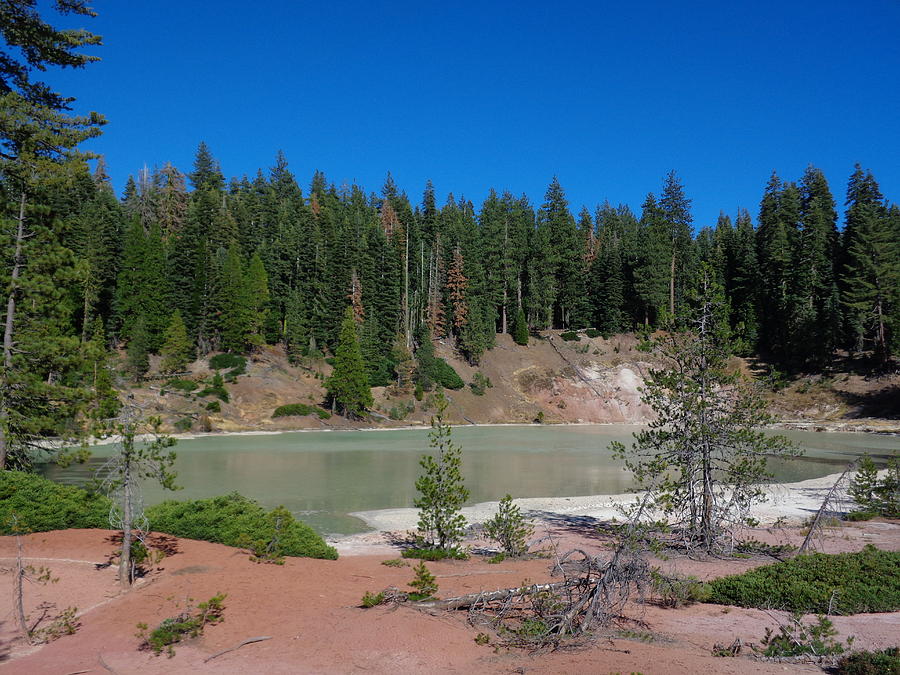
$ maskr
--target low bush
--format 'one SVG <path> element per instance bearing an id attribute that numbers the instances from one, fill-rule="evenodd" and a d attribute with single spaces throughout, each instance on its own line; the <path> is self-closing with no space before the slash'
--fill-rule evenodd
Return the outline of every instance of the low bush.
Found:
<path id="1" fill-rule="evenodd" d="M 195 611 L 189 610 L 169 619 L 165 619 L 159 626 L 148 634 L 148 625 L 142 622 L 137 625 L 139 631 L 138 636 L 144 640 L 140 648 L 152 650 L 158 656 L 164 649 L 170 658 L 175 655 L 173 645 L 187 638 L 194 638 L 200 635 L 207 624 L 214 624 L 223 620 L 224 607 L 222 603 L 227 595 L 219 594 L 206 601 L 198 604 Z"/>
<path id="2" fill-rule="evenodd" d="M 390 419 L 397 421 L 402 421 L 415 410 L 415 405 L 410 401 L 408 402 L 402 402 L 390 408 L 388 412 Z"/>
<path id="3" fill-rule="evenodd" d="M 692 576 L 667 576 L 654 569 L 651 573 L 651 582 L 652 588 L 661 606 L 672 608 L 677 608 L 708 600 L 710 592 L 707 585 Z"/>
<path id="4" fill-rule="evenodd" d="M 835 670 L 837 675 L 900 675 L 900 648 L 894 647 L 880 650 L 855 652 L 843 657 L 838 663 Z"/>
<path id="5" fill-rule="evenodd" d="M 430 363 L 428 373 L 432 381 L 436 384 L 448 389 L 455 390 L 459 390 L 463 388 L 465 384 L 454 368 L 441 358 L 433 358 Z"/>
<path id="6" fill-rule="evenodd" d="M 216 370 L 239 369 L 241 373 L 232 373 L 235 374 L 243 374 L 246 367 L 247 361 L 245 357 L 238 354 L 228 353 L 222 353 L 211 357 L 208 362 L 211 369 Z"/>
<path id="7" fill-rule="evenodd" d="M 586 337 L 591 338 L 596 338 L 602 335 L 601 331 L 593 328 L 589 328 L 585 330 Z"/>
<path id="8" fill-rule="evenodd" d="M 428 599 L 434 596 L 438 589 L 435 576 L 431 573 L 425 565 L 425 561 L 421 560 L 420 562 L 413 570 L 415 574 L 413 581 L 408 585 L 416 590 L 408 594 L 411 601 L 420 601 Z"/>
<path id="9" fill-rule="evenodd" d="M 465 552 L 455 549 L 451 550 L 420 548 L 405 549 L 401 553 L 401 557 L 409 559 L 417 559 L 429 561 L 437 561 L 447 559 L 455 559 L 464 560 L 468 558 Z"/>
<path id="10" fill-rule="evenodd" d="M 215 400 L 208 403 L 205 408 L 208 412 L 219 413 L 221 412 L 221 405 L 219 400 Z"/>
<path id="11" fill-rule="evenodd" d="M 576 332 L 572 331 L 569 331 L 561 333 L 560 338 L 565 341 L 580 341 L 580 336 Z"/>
<path id="12" fill-rule="evenodd" d="M 385 601 L 385 596 L 384 592 L 374 593 L 366 590 L 361 600 L 361 606 L 364 608 L 371 608 L 381 604 Z"/>
<path id="13" fill-rule="evenodd" d="M 0 536 L 20 532 L 39 532 L 72 528 L 109 528 L 109 514 L 112 503 L 106 496 L 79 488 L 56 483 L 39 475 L 15 471 L 1 471 L 0 476 Z"/>
<path id="14" fill-rule="evenodd" d="M 778 658 L 810 655 L 817 656 L 832 656 L 841 654 L 852 645 L 853 637 L 849 638 L 846 647 L 834 639 L 838 632 L 834 627 L 832 621 L 820 613 L 815 623 L 803 624 L 801 612 L 793 614 L 787 623 L 780 624 L 777 632 L 768 627 L 761 641 L 763 648 L 758 650 L 765 656 Z"/>
<path id="15" fill-rule="evenodd" d="M 191 380 L 179 379 L 175 378 L 166 382 L 165 386 L 179 391 L 186 394 L 195 390 L 198 388 L 198 384 Z"/>
<path id="16" fill-rule="evenodd" d="M 802 555 L 789 560 L 754 569 L 743 574 L 725 577 L 709 582 L 710 602 L 764 609 L 780 609 L 797 612 L 846 615 L 860 613 L 897 611 L 900 607 L 900 552 L 882 551 L 868 544 L 863 550 L 857 553 Z"/>
<path id="17" fill-rule="evenodd" d="M 229 395 L 224 385 L 224 381 L 221 375 L 217 373 L 214 377 L 211 385 L 207 386 L 197 394 L 200 397 L 215 396 L 225 403 L 229 402 Z"/>
<path id="18" fill-rule="evenodd" d="M 900 457 L 894 456 L 888 461 L 886 473 L 883 478 L 879 478 L 877 468 L 872 460 L 867 454 L 860 461 L 859 468 L 849 487 L 849 493 L 860 507 L 863 512 L 869 512 L 890 518 L 900 518 Z"/>
<path id="19" fill-rule="evenodd" d="M 476 372 L 471 383 L 469 385 L 475 395 L 483 396 L 487 389 L 493 387 L 491 380 L 480 372 Z"/>
<path id="20" fill-rule="evenodd" d="M 177 431 L 182 433 L 190 431 L 193 425 L 193 420 L 189 417 L 183 417 L 174 422 L 173 426 Z"/>
<path id="21" fill-rule="evenodd" d="M 286 556 L 337 559 L 337 551 L 332 547 L 327 545 L 321 537 L 305 523 L 295 520 L 286 509 L 280 508 L 268 513 L 255 501 L 236 493 L 207 499 L 180 501 L 170 500 L 148 508 L 146 514 L 153 530 L 176 536 L 219 543 L 230 546 L 250 548 L 258 558 L 264 552 L 276 556 Z M 273 548 L 268 544 L 277 540 L 277 546 Z"/>
<path id="22" fill-rule="evenodd" d="M 272 414 L 272 418 L 291 416 L 302 416 L 311 414 L 315 414 L 321 419 L 329 419 L 332 414 L 322 408 L 301 403 L 295 404 L 289 404 L 278 407 Z"/>

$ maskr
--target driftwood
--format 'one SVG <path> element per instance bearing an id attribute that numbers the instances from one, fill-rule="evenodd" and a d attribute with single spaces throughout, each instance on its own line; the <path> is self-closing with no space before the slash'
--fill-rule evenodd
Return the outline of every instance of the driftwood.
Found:
<path id="1" fill-rule="evenodd" d="M 481 592 L 440 600 L 421 601 L 413 603 L 417 608 L 449 610 L 466 609 L 480 603 L 487 603 L 499 601 L 507 601 L 514 598 L 536 593 L 561 590 L 566 586 L 568 582 L 559 582 L 550 584 L 536 584 L 519 588 L 511 588 L 501 589 L 490 592 Z"/>
<path id="2" fill-rule="evenodd" d="M 208 662 L 220 656 L 230 652 L 235 651 L 248 644 L 264 641 L 272 639 L 272 636 L 260 636 L 258 637 L 253 637 L 246 639 L 234 646 L 218 652 L 204 659 L 204 663 Z"/>

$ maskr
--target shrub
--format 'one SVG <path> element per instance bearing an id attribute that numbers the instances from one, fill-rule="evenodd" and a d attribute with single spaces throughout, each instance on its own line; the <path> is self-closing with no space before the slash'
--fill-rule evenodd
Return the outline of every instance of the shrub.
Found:
<path id="1" fill-rule="evenodd" d="M 361 600 L 361 606 L 364 608 L 369 608 L 374 607 L 383 603 L 385 599 L 385 595 L 383 591 L 376 594 L 366 591 Z"/>
<path id="2" fill-rule="evenodd" d="M 166 387 L 174 389 L 186 394 L 195 390 L 198 388 L 198 384 L 191 380 L 180 379 L 176 378 L 177 379 L 172 379 L 166 382 Z"/>
<path id="3" fill-rule="evenodd" d="M 189 417 L 183 417 L 174 422 L 173 426 L 177 431 L 182 433 L 190 431 L 193 425 L 193 420 Z"/>
<path id="4" fill-rule="evenodd" d="M 654 569 L 651 574 L 651 582 L 653 590 L 658 597 L 661 605 L 665 607 L 676 608 L 693 604 L 697 602 L 704 602 L 708 600 L 710 592 L 707 586 L 695 577 L 691 576 L 684 577 L 680 576 L 666 576 Z"/>
<path id="5" fill-rule="evenodd" d="M 437 561 L 447 559 L 456 559 L 463 560 L 468 558 L 465 552 L 456 548 L 448 550 L 441 549 L 421 548 L 411 548 L 401 551 L 401 557 L 409 559 L 417 559 L 429 561 Z"/>
<path id="6" fill-rule="evenodd" d="M 72 528 L 109 528 L 109 514 L 112 503 L 106 496 L 79 488 L 56 483 L 39 475 L 15 471 L 1 471 L 0 476 L 0 536 L 21 532 L 39 532 Z M 15 515 L 16 524 L 12 523 Z"/>
<path id="7" fill-rule="evenodd" d="M 589 328 L 585 330 L 586 337 L 591 338 L 596 338 L 602 335 L 601 331 L 593 328 Z"/>
<path id="8" fill-rule="evenodd" d="M 221 413 L 221 408 L 220 401 L 216 400 L 207 403 L 206 408 L 207 411 L 215 413 Z"/>
<path id="9" fill-rule="evenodd" d="M 894 647 L 875 651 L 858 651 L 843 657 L 836 666 L 836 675 L 900 675 L 900 648 Z"/>
<path id="10" fill-rule="evenodd" d="M 272 414 L 272 418 L 291 416 L 300 416 L 312 414 L 316 415 L 322 420 L 331 418 L 331 413 L 321 408 L 301 403 L 295 404 L 289 404 L 278 407 Z"/>
<path id="11" fill-rule="evenodd" d="M 392 420 L 399 421 L 403 420 L 415 410 L 415 404 L 411 402 L 402 402 L 397 405 L 390 408 L 388 415 Z"/>
<path id="12" fill-rule="evenodd" d="M 251 548 L 255 554 L 260 555 L 268 549 L 271 541 L 278 541 L 274 555 L 336 559 L 338 554 L 335 549 L 327 545 L 321 537 L 305 523 L 295 520 L 289 512 L 281 507 L 268 513 L 256 502 L 237 493 L 206 499 L 182 501 L 170 500 L 148 508 L 146 513 L 153 530 L 181 537 L 219 543 L 230 546 Z"/>
<path id="13" fill-rule="evenodd" d="M 436 357 L 432 359 L 428 369 L 428 373 L 432 381 L 436 384 L 448 389 L 457 390 L 464 388 L 465 384 L 453 367 L 447 363 L 444 359 Z"/>
<path id="14" fill-rule="evenodd" d="M 492 381 L 480 372 L 476 372 L 471 383 L 469 385 L 475 395 L 481 396 L 485 394 L 486 389 L 493 387 Z"/>
<path id="15" fill-rule="evenodd" d="M 165 619 L 158 627 L 146 635 L 147 623 L 138 623 L 139 632 L 137 636 L 145 639 L 141 647 L 152 650 L 157 656 L 165 649 L 169 657 L 174 656 L 173 645 L 188 637 L 193 638 L 199 636 L 207 624 L 214 624 L 221 621 L 224 610 L 223 601 L 226 594 L 218 594 L 205 602 L 199 603 L 195 612 L 189 610 L 169 619 Z"/>
<path id="16" fill-rule="evenodd" d="M 229 400 L 229 395 L 224 386 L 224 380 L 220 374 L 216 373 L 212 380 L 212 384 L 206 387 L 197 394 L 198 396 L 203 397 L 214 395 L 222 401 L 227 403 Z"/>
<path id="17" fill-rule="evenodd" d="M 754 569 L 743 574 L 716 579 L 709 584 L 711 602 L 764 609 L 774 608 L 797 612 L 831 614 L 849 614 L 871 612 L 890 612 L 900 610 L 900 552 L 882 551 L 868 545 L 858 553 L 802 555 L 789 560 Z"/>
<path id="18" fill-rule="evenodd" d="M 522 515 L 518 506 L 514 504 L 511 495 L 508 494 L 500 501 L 497 514 L 483 525 L 486 536 L 501 546 L 504 554 L 511 556 L 520 556 L 526 553 L 528 548 L 528 539 L 532 536 L 534 529 L 531 522 Z"/>
<path id="19" fill-rule="evenodd" d="M 242 372 L 236 374 L 243 374 L 247 361 L 245 357 L 237 354 L 229 353 L 222 353 L 211 357 L 208 362 L 210 368 L 214 370 L 238 369 Z"/>
<path id="20" fill-rule="evenodd" d="M 561 333 L 560 338 L 565 341 L 580 341 L 580 336 L 576 332 L 572 331 L 569 331 Z"/>
<path id="21" fill-rule="evenodd" d="M 794 613 L 788 623 L 781 624 L 777 633 L 770 628 L 766 628 L 765 636 L 760 640 L 765 649 L 759 650 L 767 657 L 792 657 L 808 655 L 821 656 L 831 656 L 840 654 L 845 651 L 845 646 L 833 639 L 838 634 L 830 619 L 823 615 L 818 615 L 816 623 L 804 624 L 802 620 L 802 613 Z M 852 644 L 852 636 L 848 641 L 847 648 Z"/>

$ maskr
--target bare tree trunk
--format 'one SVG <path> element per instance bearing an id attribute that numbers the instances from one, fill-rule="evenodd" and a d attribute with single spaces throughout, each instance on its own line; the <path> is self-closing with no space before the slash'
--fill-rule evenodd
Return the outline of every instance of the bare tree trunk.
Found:
<path id="1" fill-rule="evenodd" d="M 16 559 L 16 565 L 14 583 L 14 606 L 16 622 L 23 636 L 28 644 L 31 644 L 31 636 L 27 625 L 27 621 L 24 610 L 24 600 L 23 583 L 26 573 L 23 560 L 23 549 L 20 535 L 16 535 L 17 552 Z"/>
<path id="2" fill-rule="evenodd" d="M 673 249 L 670 267 L 670 281 L 669 306 L 670 318 L 674 318 L 675 308 L 675 266 L 676 256 L 674 248 Z"/>
<path id="3" fill-rule="evenodd" d="M 23 264 L 22 248 L 25 235 L 25 216 L 26 196 L 24 188 L 20 195 L 20 199 L 13 262 L 10 279 L 10 289 L 7 304 L 4 329 L 3 348 L 4 381 L 2 383 L 4 390 L 8 387 L 8 378 L 12 367 L 13 331 L 16 307 L 16 298 L 18 290 L 18 282 Z M 5 469 L 9 442 L 7 432 L 7 425 L 9 417 L 6 399 L 6 391 L 1 391 L 0 396 L 0 470 Z"/>
<path id="4" fill-rule="evenodd" d="M 130 452 L 126 448 L 126 455 L 122 491 L 123 489 L 123 530 L 122 547 L 119 565 L 119 578 L 120 584 L 125 590 L 131 587 L 131 572 L 132 519 L 133 521 L 132 508 L 133 504 L 131 467 L 130 462 Z"/>

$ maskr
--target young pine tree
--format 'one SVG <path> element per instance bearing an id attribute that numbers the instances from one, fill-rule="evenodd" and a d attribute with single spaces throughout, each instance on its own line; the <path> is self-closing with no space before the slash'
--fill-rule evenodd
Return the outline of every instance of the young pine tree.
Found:
<path id="1" fill-rule="evenodd" d="M 143 316 L 139 316 L 137 320 L 134 324 L 131 333 L 131 338 L 128 343 L 126 355 L 126 370 L 133 379 L 138 380 L 144 376 L 149 369 L 149 347 L 150 337 L 147 330 L 146 322 Z"/>
<path id="2" fill-rule="evenodd" d="M 431 448 L 436 451 L 436 455 L 424 455 L 419 462 L 425 473 L 416 480 L 416 488 L 420 495 L 413 503 L 419 510 L 418 527 L 422 543 L 427 547 L 453 554 L 457 553 L 465 531 L 466 521 L 460 510 L 469 496 L 469 491 L 464 485 L 461 470 L 461 448 L 452 443 L 450 426 L 443 421 L 448 401 L 442 396 L 438 396 L 437 411 L 432 420 L 432 430 L 429 435 Z"/>
<path id="3" fill-rule="evenodd" d="M 177 308 L 171 317 L 164 336 L 164 343 L 160 352 L 163 357 L 161 367 L 162 372 L 171 373 L 183 371 L 191 359 L 193 348 L 179 310 Z"/>
<path id="4" fill-rule="evenodd" d="M 709 267 L 702 270 L 697 308 L 688 322 L 690 334 L 671 334 L 657 342 L 661 356 L 672 365 L 667 369 L 652 369 L 642 399 L 656 412 L 656 420 L 636 436 L 633 448 L 615 442 L 611 446 L 632 473 L 639 487 L 648 490 L 649 508 L 660 513 L 680 530 L 686 544 L 712 554 L 727 549 L 733 541 L 733 531 L 747 521 L 750 505 L 763 499 L 761 484 L 767 477 L 766 457 L 797 455 L 795 447 L 785 437 L 764 435 L 761 429 L 771 421 L 761 397 L 728 368 L 729 346 L 727 308 L 721 289 L 711 282 Z"/>
<path id="5" fill-rule="evenodd" d="M 361 418 L 374 401 L 371 394 L 352 308 L 348 306 L 345 312 L 340 332 L 338 345 L 336 350 L 334 370 L 324 384 L 333 408 L 339 410 L 348 417 Z"/>

